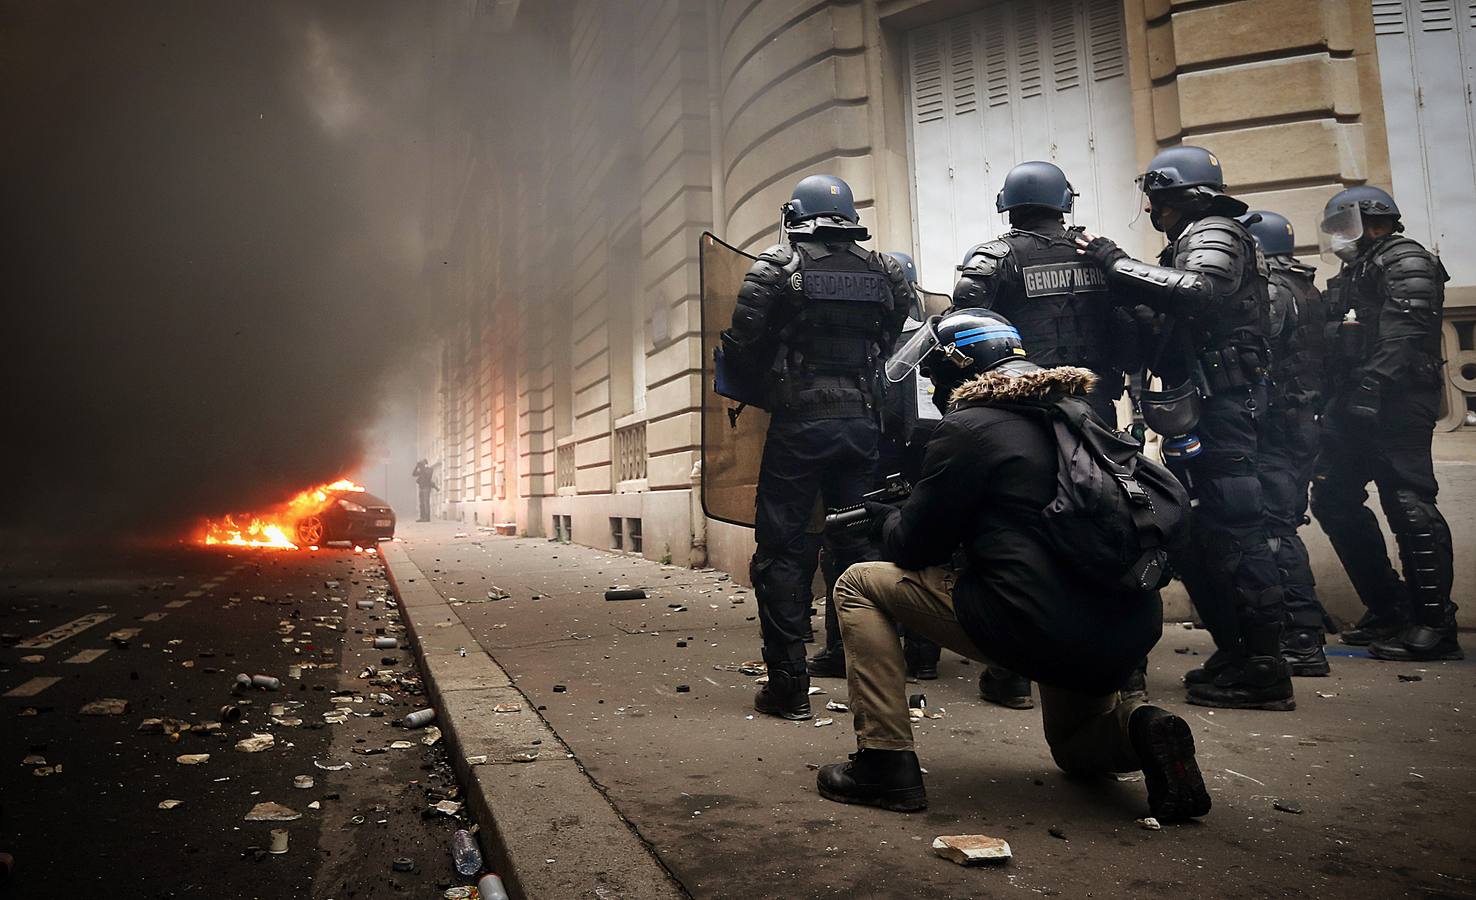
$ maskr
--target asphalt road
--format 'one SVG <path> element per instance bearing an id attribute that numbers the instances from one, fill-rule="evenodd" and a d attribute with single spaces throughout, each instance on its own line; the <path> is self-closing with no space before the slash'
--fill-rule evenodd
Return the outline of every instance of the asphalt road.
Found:
<path id="1" fill-rule="evenodd" d="M 0 560 L 0 840 L 0 851 L 14 854 L 14 873 L 0 885 L 0 897 L 104 896 L 120 898 L 342 898 L 433 897 L 452 884 L 470 883 L 450 868 L 451 833 L 466 822 L 428 809 L 431 802 L 460 799 L 441 746 L 421 743 L 428 733 L 397 728 L 392 721 L 424 705 L 410 652 L 372 648 L 376 628 L 397 629 L 382 598 L 366 611 L 356 601 L 383 597 L 385 582 L 377 558 L 329 548 L 315 553 L 234 551 L 176 546 L 60 559 Z M 199 725 L 223 720 L 222 707 L 240 708 L 241 718 L 202 735 L 139 732 L 144 719 L 168 717 Z M 248 812 L 263 801 L 282 804 L 302 817 L 288 822 L 245 822 Z M 281 679 L 280 691 L 234 691 L 236 673 L 265 674 Z M 113 715 L 83 715 L 83 705 L 105 698 L 126 701 L 127 711 Z M 235 747 L 254 734 L 273 734 L 274 746 L 254 754 Z M 369 665 L 410 677 L 378 684 L 359 675 Z M 288 829 L 287 853 L 266 854 L 273 828 Z M 343 724 L 325 722 L 324 712 L 348 710 Z M 203 764 L 180 764 L 184 754 L 210 754 Z M 392 871 L 397 857 L 413 862 L 409 872 Z M 312 788 L 293 786 L 300 775 L 312 776 Z M 290 665 L 304 666 L 300 679 L 289 678 Z M 412 742 L 407 749 L 388 749 L 396 740 Z"/>

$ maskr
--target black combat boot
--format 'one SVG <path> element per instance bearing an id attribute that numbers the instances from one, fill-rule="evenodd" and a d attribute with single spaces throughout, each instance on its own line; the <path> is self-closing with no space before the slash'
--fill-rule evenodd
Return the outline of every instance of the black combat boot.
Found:
<path id="1" fill-rule="evenodd" d="M 1219 672 L 1211 683 L 1190 686 L 1187 699 L 1189 703 L 1208 707 L 1289 711 L 1295 708 L 1290 666 L 1281 655 L 1281 640 L 1284 627 L 1282 589 L 1278 586 L 1257 592 L 1242 591 L 1241 622 L 1246 655 L 1243 659 Z"/>
<path id="2" fill-rule="evenodd" d="M 1354 627 L 1342 629 L 1339 636 L 1340 643 L 1350 646 L 1367 646 L 1377 641 L 1387 640 L 1397 636 L 1407 625 L 1404 618 L 1386 614 L 1380 614 L 1369 610 Z"/>
<path id="3" fill-rule="evenodd" d="M 939 676 L 937 667 L 941 652 L 939 646 L 924 639 L 920 639 L 909 635 L 904 638 L 904 653 L 908 676 L 920 680 L 936 680 Z"/>
<path id="4" fill-rule="evenodd" d="M 813 717 L 809 700 L 809 676 L 803 670 L 796 672 L 781 668 L 771 663 L 768 668 L 768 682 L 755 694 L 754 709 L 763 714 L 791 720 L 807 720 Z"/>
<path id="5" fill-rule="evenodd" d="M 1413 605 L 1412 623 L 1393 636 L 1373 643 L 1368 650 L 1375 658 L 1398 661 L 1463 660 L 1464 655 L 1457 641 L 1456 624 L 1456 606 L 1450 599 L 1454 574 L 1453 570 L 1451 540 L 1445 521 L 1430 504 L 1426 515 L 1434 527 L 1422 532 L 1395 534 Z M 1412 499 L 1400 498 L 1402 503 L 1416 503 Z"/>
<path id="6" fill-rule="evenodd" d="M 1020 710 L 1032 709 L 1034 705 L 1029 679 L 1001 667 L 987 665 L 979 677 L 979 689 L 981 698 L 988 702 L 1008 708 Z"/>
<path id="7" fill-rule="evenodd" d="M 1369 648 L 1369 654 L 1378 659 L 1396 661 L 1421 661 L 1460 660 L 1464 658 L 1464 653 L 1458 642 L 1456 625 L 1453 620 L 1441 627 L 1413 623 L 1394 637 L 1373 643 Z"/>
<path id="8" fill-rule="evenodd" d="M 821 796 L 836 802 L 872 806 L 899 812 L 915 812 L 927 809 L 927 801 L 920 764 L 914 751 L 862 749 L 849 756 L 850 762 L 826 765 L 817 772 L 817 788 Z"/>
<path id="9" fill-rule="evenodd" d="M 1210 812 L 1211 802 L 1195 757 L 1193 737 L 1188 725 L 1183 719 L 1158 707 L 1144 706 L 1134 711 L 1129 720 L 1129 736 L 1142 768 L 1147 789 L 1150 813 L 1161 821 L 1172 822 L 1203 816 Z"/>
<path id="10" fill-rule="evenodd" d="M 1324 651 L 1325 637 L 1319 629 L 1299 628 L 1284 632 L 1282 641 L 1281 654 L 1289 665 L 1293 676 L 1306 677 L 1317 677 L 1330 675 L 1330 667 Z"/>
<path id="11" fill-rule="evenodd" d="M 806 666 L 809 675 L 814 677 L 835 678 L 846 678 L 846 663 L 843 646 L 832 648 L 828 647 L 816 654 L 807 661 Z"/>
<path id="12" fill-rule="evenodd" d="M 1238 652 L 1216 649 L 1202 666 L 1188 671 L 1183 677 L 1183 683 L 1187 686 L 1210 684 L 1218 674 L 1238 662 L 1244 657 Z"/>

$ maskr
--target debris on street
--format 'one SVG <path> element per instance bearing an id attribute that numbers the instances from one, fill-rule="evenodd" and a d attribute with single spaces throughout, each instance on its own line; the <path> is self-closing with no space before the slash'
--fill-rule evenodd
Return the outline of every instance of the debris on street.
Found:
<path id="1" fill-rule="evenodd" d="M 172 810 L 183 804 L 183 800 L 173 799 L 167 799 L 158 803 L 158 809 L 163 810 Z"/>
<path id="2" fill-rule="evenodd" d="M 270 748 L 275 745 L 275 737 L 267 733 L 253 733 L 250 737 L 239 741 L 235 745 L 236 750 L 249 753 L 256 753 Z"/>
<path id="3" fill-rule="evenodd" d="M 270 801 L 258 803 L 245 815 L 244 821 L 252 822 L 271 821 L 294 821 L 301 818 L 302 814 L 280 804 Z"/>
<path id="4" fill-rule="evenodd" d="M 176 761 L 180 764 L 185 765 L 197 765 L 206 763 L 210 758 L 210 753 L 203 753 L 199 754 L 183 754 L 176 757 Z"/>
<path id="5" fill-rule="evenodd" d="M 84 704 L 78 712 L 83 715 L 96 716 L 111 716 L 122 715 L 128 712 L 130 707 L 129 703 L 126 699 L 114 698 L 104 698 Z"/>
<path id="6" fill-rule="evenodd" d="M 973 865 L 1010 860 L 1012 856 L 1011 848 L 1005 840 L 980 834 L 939 836 L 933 840 L 932 847 L 937 855 L 961 865 Z"/>

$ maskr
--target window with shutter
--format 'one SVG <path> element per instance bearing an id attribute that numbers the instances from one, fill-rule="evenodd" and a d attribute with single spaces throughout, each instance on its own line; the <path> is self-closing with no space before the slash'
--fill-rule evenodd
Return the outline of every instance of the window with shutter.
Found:
<path id="1" fill-rule="evenodd" d="M 950 35 L 950 59 L 951 93 L 953 100 L 953 114 L 961 115 L 973 112 L 977 107 L 974 41 L 974 35 L 970 29 L 953 29 Z"/>
<path id="2" fill-rule="evenodd" d="M 1454 17 L 1453 10 L 1453 0 L 1419 0 L 1419 10 L 1422 30 L 1426 32 L 1447 31 L 1452 30 Z"/>
<path id="3" fill-rule="evenodd" d="M 912 92 L 914 116 L 917 122 L 926 123 L 941 120 L 945 113 L 943 78 L 939 32 L 936 27 L 913 32 L 911 37 L 912 51 Z"/>
<path id="4" fill-rule="evenodd" d="M 1404 4 L 1404 0 L 1373 0 L 1373 16 L 1376 35 L 1394 35 L 1403 34 L 1406 28 Z"/>
<path id="5" fill-rule="evenodd" d="M 1132 181 L 1136 166 L 1131 98 L 1126 69 L 1122 0 L 995 0 L 974 13 L 914 31 L 908 36 L 911 110 L 910 147 L 916 217 L 914 248 L 923 285 L 931 290 L 949 291 L 963 252 L 1005 230 L 993 202 L 1008 169 L 1025 159 L 1056 161 L 1081 192 L 1074 220 L 1099 233 L 1120 234 L 1132 218 L 1137 203 Z"/>
<path id="6" fill-rule="evenodd" d="M 1075 4 L 1069 0 L 1057 0 L 1050 8 L 1051 24 L 1052 66 L 1055 90 L 1062 91 L 1078 87 L 1080 82 L 1077 19 Z"/>

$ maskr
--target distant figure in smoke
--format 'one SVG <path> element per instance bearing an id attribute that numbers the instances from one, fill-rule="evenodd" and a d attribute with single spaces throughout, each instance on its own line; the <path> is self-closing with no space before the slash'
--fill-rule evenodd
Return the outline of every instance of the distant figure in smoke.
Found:
<path id="1" fill-rule="evenodd" d="M 426 459 L 422 458 L 417 463 L 412 472 L 417 484 L 419 493 L 419 522 L 427 522 L 431 521 L 430 508 L 430 500 L 432 491 L 439 491 L 439 486 L 434 477 L 434 467 L 430 465 Z"/>

